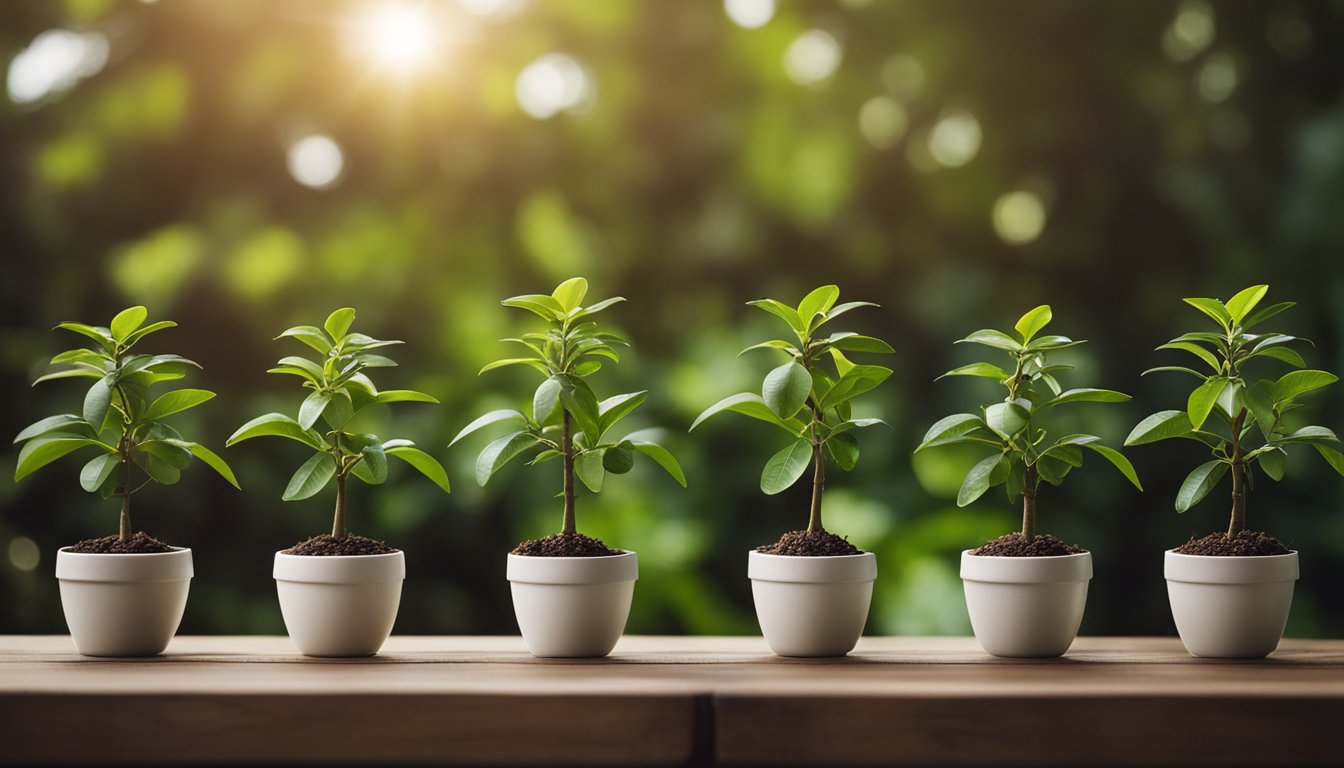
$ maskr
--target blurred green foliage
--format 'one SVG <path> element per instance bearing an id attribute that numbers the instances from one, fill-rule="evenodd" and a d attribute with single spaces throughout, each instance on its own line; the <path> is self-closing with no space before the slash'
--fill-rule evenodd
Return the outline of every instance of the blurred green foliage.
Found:
<path id="1" fill-rule="evenodd" d="M 406 549 L 409 573 L 397 630 L 405 634 L 514 632 L 503 562 L 514 542 L 555 530 L 559 476 L 474 486 L 471 451 L 444 446 L 475 413 L 522 404 L 527 381 L 474 375 L 522 325 L 498 301 L 583 273 L 598 293 L 629 298 L 611 318 L 639 349 L 600 383 L 613 391 L 650 389 L 646 425 L 670 425 L 669 446 L 686 465 L 690 489 L 671 489 L 650 465 L 584 504 L 584 531 L 642 555 L 630 632 L 754 633 L 745 551 L 796 525 L 808 503 L 806 484 L 768 498 L 756 486 L 771 427 L 724 420 L 690 441 L 680 429 L 712 401 L 755 386 L 755 366 L 735 353 L 768 333 L 769 319 L 743 303 L 767 295 L 796 300 L 811 286 L 836 282 L 848 297 L 881 303 L 853 329 L 893 341 L 896 373 L 855 416 L 884 418 L 895 430 L 865 434 L 857 470 L 833 473 L 826 498 L 827 526 L 880 556 L 870 633 L 968 633 L 956 568 L 958 551 L 1015 529 L 1017 511 L 997 492 L 959 511 L 955 489 L 978 453 L 910 452 L 934 416 L 991 393 L 992 381 L 930 382 L 970 357 L 947 342 L 1048 301 L 1062 325 L 1090 343 L 1068 353 L 1075 386 L 1114 386 L 1136 401 L 1094 413 L 1087 426 L 1115 444 L 1142 415 L 1179 398 L 1179 382 L 1138 377 L 1186 319 L 1179 297 L 1225 295 L 1258 281 L 1301 303 L 1284 330 L 1316 341 L 1316 366 L 1344 370 L 1344 101 L 1344 4 L 1295 0 L 1249 3 L 1016 0 L 784 0 L 759 29 L 736 25 L 716 0 L 520 0 L 426 3 L 438 42 L 417 69 L 393 70 L 370 57 L 368 10 L 383 3 L 327 0 L 20 0 L 0 4 L 0 56 L 8 89 L 0 101 L 0 250 L 6 269 L 0 313 L 0 432 L 69 405 L 73 388 L 28 386 L 61 343 L 48 329 L 62 319 L 96 319 L 134 302 L 181 323 L 163 342 L 205 365 L 199 383 L 221 393 L 214 407 L 185 415 L 183 428 L 216 445 L 247 415 L 291 406 L 286 388 L 263 373 L 275 360 L 274 330 L 348 304 L 371 335 L 409 342 L 385 386 L 426 390 L 444 403 L 430 412 L 379 414 L 384 424 L 446 461 L 454 494 L 408 478 L 350 492 L 360 531 Z M 272 552 L 325 529 L 331 499 L 279 500 L 301 446 L 257 441 L 226 450 L 244 493 L 201 471 L 138 498 L 137 525 L 195 552 L 196 575 L 183 633 L 283 632 L 270 575 Z M 1225 509 L 1211 501 L 1177 516 L 1170 500 L 1192 458 L 1191 445 L 1165 444 L 1131 454 L 1150 492 L 1140 496 L 1113 472 L 1048 490 L 1041 527 L 1096 553 L 1085 634 L 1172 633 L 1161 569 L 1162 550 L 1221 527 Z M 15 484 L 0 472 L 0 632 L 64 632 L 52 564 L 57 547 L 115 530 L 116 508 L 78 490 L 72 463 Z M 1343 634 L 1344 489 L 1326 465 L 1290 454 L 1289 481 L 1256 490 L 1249 519 L 1304 552 L 1290 635 Z M 298 141 L 325 134 L 341 149 L 340 175 L 305 187 L 290 173 Z M 39 36 L 63 28 L 81 36 L 75 65 L 44 86 Z M 1309 410 L 1314 421 L 1340 430 L 1341 398 L 1332 392 Z M 332 170 L 318 147 L 303 172 Z"/>

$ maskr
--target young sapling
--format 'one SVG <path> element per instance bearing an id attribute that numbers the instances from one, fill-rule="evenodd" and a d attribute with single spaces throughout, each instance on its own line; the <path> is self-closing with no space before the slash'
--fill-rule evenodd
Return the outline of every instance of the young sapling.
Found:
<path id="1" fill-rule="evenodd" d="M 1058 335 L 1037 336 L 1052 319 L 1051 307 L 1042 304 L 1023 315 L 1014 326 L 1017 336 L 993 329 L 980 329 L 955 343 L 974 343 L 1007 352 L 1012 361 L 1011 371 L 989 362 L 977 362 L 959 367 L 938 377 L 967 376 L 994 379 L 1007 390 L 1004 400 L 980 406 L 977 413 L 958 413 L 939 420 L 928 431 L 915 452 L 943 445 L 975 445 L 993 449 L 993 453 L 970 468 L 956 496 L 959 508 L 969 505 L 994 486 L 1004 485 L 1010 502 L 1022 497 L 1022 525 L 1019 533 L 1006 535 L 971 552 L 975 555 L 1049 556 L 1081 553 L 1085 550 L 1037 532 L 1037 501 L 1042 481 L 1058 487 L 1072 470 L 1082 466 L 1085 448 L 1109 460 L 1138 490 L 1143 490 L 1132 464 L 1118 451 L 1103 444 L 1099 436 L 1087 434 L 1067 434 L 1051 442 L 1043 425 L 1048 413 L 1059 406 L 1082 402 L 1116 403 L 1130 400 L 1130 396 L 1113 390 L 1088 388 L 1063 390 L 1058 375 L 1072 367 L 1048 361 L 1049 353 L 1085 342 Z"/>
<path id="2" fill-rule="evenodd" d="M 67 378 L 85 378 L 95 380 L 84 396 L 80 412 L 59 414 L 40 420 L 21 431 L 13 442 L 22 444 L 15 475 L 16 482 L 67 453 L 92 448 L 99 454 L 86 463 L 80 474 L 81 487 L 106 499 L 120 497 L 120 521 L 118 535 L 82 541 L 70 548 L 74 553 L 171 552 L 172 547 L 142 532 L 134 532 L 130 516 L 132 495 L 151 483 L 174 485 L 194 457 L 203 461 L 236 488 L 239 484 L 227 463 L 203 445 L 187 439 L 164 419 L 213 399 L 215 393 L 201 389 L 175 389 L 153 396 L 151 390 L 159 384 L 183 378 L 189 368 L 201 366 L 179 355 L 133 353 L 134 347 L 149 335 L 177 325 L 166 320 L 144 325 L 149 313 L 144 306 L 135 306 L 118 313 L 106 328 L 65 321 L 56 326 L 91 339 L 95 345 L 65 351 L 53 357 L 50 363 L 64 367 L 37 379 L 34 383 Z"/>
<path id="3" fill-rule="evenodd" d="M 1127 438 L 1126 445 L 1140 445 L 1179 437 L 1203 444 L 1212 458 L 1194 469 L 1182 483 L 1175 500 L 1176 511 L 1183 513 L 1205 498 L 1227 474 L 1231 474 L 1231 509 L 1227 530 L 1191 540 L 1175 550 L 1182 555 L 1276 555 L 1290 552 L 1277 539 L 1264 533 L 1246 529 L 1246 499 L 1254 484 L 1255 466 L 1272 481 L 1283 479 L 1288 451 L 1299 445 L 1310 445 L 1335 470 L 1344 475 L 1344 456 L 1335 433 L 1326 427 L 1311 425 L 1289 431 L 1284 417 L 1302 407 L 1299 398 L 1337 381 L 1335 374 L 1307 368 L 1303 357 L 1289 345 L 1307 340 L 1277 332 L 1250 333 L 1252 328 L 1294 306 L 1294 302 L 1281 302 L 1255 310 L 1268 291 L 1268 284 L 1245 288 L 1225 302 L 1211 298 L 1187 298 L 1183 300 L 1213 321 L 1216 330 L 1187 332 L 1156 348 L 1183 351 L 1198 359 L 1198 369 L 1182 366 L 1161 366 L 1144 372 L 1177 372 L 1197 379 L 1183 409 L 1159 411 L 1140 422 Z M 1276 379 L 1251 380 L 1246 371 L 1248 364 L 1258 366 L 1273 361 L 1293 369 Z"/>
<path id="4" fill-rule="evenodd" d="M 439 462 L 406 439 L 382 439 L 375 435 L 354 431 L 350 424 L 355 415 L 372 405 L 402 402 L 439 403 L 435 397 L 413 390 L 378 390 L 367 372 L 373 369 L 398 365 L 384 354 L 386 347 L 403 343 L 396 340 L 381 340 L 349 330 L 356 313 L 351 307 L 333 311 L 321 328 L 306 325 L 289 328 L 276 338 L 295 338 L 319 354 L 316 360 L 301 356 L 286 356 L 267 372 L 298 377 L 309 392 L 298 408 L 297 418 L 282 413 L 267 413 L 246 423 L 229 438 L 226 446 L 259 436 L 277 436 L 300 442 L 315 453 L 293 474 L 282 497 L 286 502 L 310 498 L 335 481 L 336 497 L 331 533 L 308 539 L 284 552 L 302 555 L 345 555 L 384 554 L 397 550 L 347 531 L 347 479 L 352 476 L 368 485 L 381 485 L 388 477 L 388 456 L 399 458 L 426 476 L 446 493 L 450 491 L 448 477 Z"/>
<path id="5" fill-rule="evenodd" d="M 777 494 L 794 485 L 811 467 L 813 488 L 807 529 L 785 533 L 777 543 L 761 547 L 757 551 L 768 554 L 818 556 L 859 554 L 859 550 L 845 539 L 826 531 L 822 519 L 822 500 L 826 477 L 826 456 L 844 471 L 852 470 L 859 459 L 859 446 L 853 430 L 886 423 L 876 418 L 852 418 L 852 401 L 887 380 L 893 371 L 882 366 L 854 364 L 843 353 L 894 353 L 894 349 L 883 340 L 851 332 L 835 332 L 822 336 L 821 328 L 837 317 L 856 308 L 879 306 L 869 302 L 836 303 L 841 291 L 832 284 L 810 291 L 796 307 L 769 298 L 746 302 L 779 318 L 790 328 L 791 338 L 765 341 L 742 351 L 762 349 L 783 353 L 787 360 L 766 375 L 760 395 L 751 392 L 730 395 L 704 410 L 691 425 L 691 431 L 716 414 L 731 411 L 772 424 L 788 433 L 792 441 L 767 461 L 760 480 L 760 490 L 769 495 Z"/>
<path id="6" fill-rule="evenodd" d="M 535 451 L 530 466 L 560 458 L 563 496 L 562 523 L 559 533 L 519 544 L 513 554 L 540 556 L 607 556 L 621 554 L 599 540 L 579 534 L 576 525 L 576 478 L 593 493 L 601 492 L 607 476 L 630 472 L 636 455 L 643 455 L 660 466 L 684 487 L 687 483 L 679 463 L 667 449 L 636 432 L 617 439 L 608 436 L 612 428 L 646 401 L 646 391 L 620 394 L 598 401 L 588 379 L 607 363 L 618 363 L 621 358 L 613 346 L 629 344 L 621 336 L 601 329 L 593 317 L 602 310 L 625 300 L 618 296 L 582 306 L 589 284 L 580 276 L 561 283 L 550 295 L 536 294 L 505 298 L 503 305 L 527 310 L 546 322 L 545 330 L 503 340 L 526 348 L 525 356 L 497 360 L 484 366 L 479 373 L 519 364 L 536 370 L 544 378 L 533 394 L 530 412 L 507 409 L 488 412 L 463 428 L 449 446 L 486 426 L 508 422 L 519 427 L 486 445 L 476 461 L 476 479 L 482 487 L 511 460 Z"/>

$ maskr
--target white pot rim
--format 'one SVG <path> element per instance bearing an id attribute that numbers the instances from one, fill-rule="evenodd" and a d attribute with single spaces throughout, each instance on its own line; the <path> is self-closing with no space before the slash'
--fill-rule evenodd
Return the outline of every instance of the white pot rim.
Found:
<path id="1" fill-rule="evenodd" d="M 278 581 L 341 584 L 401 582 L 405 577 L 405 553 L 399 550 L 391 553 L 364 555 L 294 555 L 276 551 L 272 576 Z"/>
<path id="2" fill-rule="evenodd" d="M 976 556 L 969 549 L 962 552 L 961 557 L 960 575 L 963 580 L 997 583 L 1010 583 L 1033 584 L 1087 581 L 1093 577 L 1092 557 L 1090 552 L 1055 556 L 1014 557 L 1008 556 Z"/>
<path id="3" fill-rule="evenodd" d="M 81 553 L 70 551 L 70 547 L 63 547 L 58 550 L 55 569 L 56 578 L 64 581 L 125 582 L 144 583 L 178 581 L 192 578 L 194 573 L 190 548 L 174 547 L 169 552 L 147 553 Z"/>
<path id="4" fill-rule="evenodd" d="M 1214 556 L 1181 554 L 1170 548 L 1164 554 L 1164 576 L 1168 581 L 1216 584 L 1248 584 L 1290 582 L 1299 579 L 1298 551 L 1294 550 L 1286 554 L 1258 556 Z"/>
<path id="5" fill-rule="evenodd" d="M 638 577 L 637 552 L 623 549 L 616 555 L 585 557 L 557 557 L 518 555 L 511 552 L 507 554 L 506 579 L 511 582 L 564 585 L 577 585 L 635 581 Z"/>
<path id="6" fill-rule="evenodd" d="M 749 550 L 748 578 L 754 580 L 793 583 L 849 583 L 874 581 L 877 576 L 876 555 L 870 552 L 861 552 L 853 555 L 809 556 L 778 555 Z"/>

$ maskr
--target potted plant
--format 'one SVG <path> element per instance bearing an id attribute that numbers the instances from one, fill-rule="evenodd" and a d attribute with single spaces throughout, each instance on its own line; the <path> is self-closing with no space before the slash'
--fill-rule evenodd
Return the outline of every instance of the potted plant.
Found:
<path id="1" fill-rule="evenodd" d="M 1099 436 L 1071 433 L 1050 441 L 1042 422 L 1058 406 L 1082 402 L 1118 403 L 1131 398 L 1114 390 L 1086 388 L 1064 390 L 1057 376 L 1072 367 L 1048 361 L 1050 352 L 1084 343 L 1059 335 L 1037 336 L 1052 319 L 1051 307 L 1042 304 L 1023 315 L 1013 327 L 1018 337 L 993 329 L 978 330 L 957 342 L 983 345 L 1007 352 L 1013 363 L 1010 371 L 985 361 L 962 366 L 942 375 L 993 378 L 1007 390 L 1004 400 L 980 406 L 979 412 L 954 414 L 938 421 L 929 430 L 915 452 L 942 445 L 985 446 L 994 452 L 970 468 L 959 490 L 956 503 L 964 508 L 995 486 L 1004 485 L 1010 502 L 1022 498 L 1022 529 L 962 553 L 961 568 L 967 606 L 975 636 L 987 653 L 1004 657 L 1049 657 L 1062 655 L 1075 639 L 1083 614 L 1093 565 L 1089 551 L 1037 531 L 1037 501 L 1042 481 L 1058 487 L 1071 470 L 1083 465 L 1084 449 L 1095 452 L 1115 466 L 1137 489 L 1143 490 L 1133 467 L 1121 453 L 1103 444 Z"/>
<path id="2" fill-rule="evenodd" d="M 105 499 L 120 497 L 119 534 L 81 541 L 58 551 L 56 569 L 66 621 L 79 652 L 91 656 L 150 656 L 160 654 L 174 636 L 183 614 L 193 571 L 191 549 L 169 545 L 131 526 L 131 495 L 152 483 L 174 485 L 193 458 L 199 458 L 237 488 L 238 484 L 229 466 L 206 446 L 187 440 L 164 419 L 213 399 L 215 393 L 201 389 L 176 389 L 152 396 L 153 386 L 182 378 L 195 363 L 177 355 L 132 353 L 133 348 L 148 335 L 177 325 L 170 320 L 146 324 L 147 308 L 136 305 L 117 314 L 106 328 L 65 321 L 56 326 L 92 339 L 94 346 L 64 351 L 50 361 L 63 367 L 34 381 L 85 377 L 95 381 L 84 396 L 80 412 L 54 415 L 32 424 L 17 435 L 15 443 L 22 442 L 15 475 L 15 482 L 64 455 L 87 448 L 98 453 L 80 470 L 80 487 Z"/>
<path id="3" fill-rule="evenodd" d="M 615 549 L 576 530 L 576 478 L 593 493 L 601 492 L 607 476 L 629 472 L 638 454 L 653 460 L 684 487 L 686 483 L 682 469 L 669 451 L 638 433 L 610 439 L 611 428 L 645 402 L 646 391 L 619 394 L 599 401 L 588 380 L 606 362 L 620 362 L 614 345 L 629 345 L 618 335 L 600 329 L 592 316 L 624 299 L 616 296 L 583 307 L 588 282 L 574 277 L 560 284 L 550 295 L 524 295 L 505 299 L 502 305 L 524 309 L 545 320 L 546 330 L 504 340 L 526 348 L 525 356 L 498 360 L 483 367 L 481 373 L 518 364 L 537 370 L 544 379 L 534 392 L 530 412 L 506 409 L 489 412 L 464 427 L 449 446 L 488 425 L 509 422 L 516 428 L 485 446 L 476 463 L 476 480 L 482 486 L 512 459 L 533 453 L 532 466 L 559 458 L 562 477 L 563 510 L 561 532 L 520 543 L 507 557 L 507 568 L 517 621 L 529 652 L 538 657 L 598 657 L 607 655 L 623 633 L 637 577 L 637 555 L 634 551 Z"/>
<path id="4" fill-rule="evenodd" d="M 1183 409 L 1157 412 L 1137 424 L 1125 445 L 1138 445 L 1179 437 L 1203 444 L 1212 459 L 1196 467 L 1181 484 L 1174 506 L 1182 514 L 1207 496 L 1227 474 L 1231 475 L 1231 511 L 1227 530 L 1193 539 L 1165 553 L 1164 567 L 1173 618 L 1186 649 L 1194 656 L 1229 658 L 1265 657 L 1278 646 L 1290 610 L 1294 583 L 1298 576 L 1298 554 L 1267 533 L 1246 529 L 1246 496 L 1253 486 L 1256 466 L 1268 478 L 1277 482 L 1284 476 L 1286 455 L 1293 446 L 1311 445 L 1334 469 L 1344 475 L 1344 456 L 1332 431 L 1322 426 L 1304 426 L 1289 432 L 1285 416 L 1302 406 L 1298 398 L 1338 380 L 1334 374 L 1305 368 L 1305 360 L 1289 345 L 1302 339 L 1278 332 L 1250 333 L 1251 329 L 1295 305 L 1284 301 L 1254 311 L 1269 289 L 1267 285 L 1252 285 L 1225 302 L 1209 298 L 1187 298 L 1183 300 L 1212 320 L 1217 330 L 1188 332 L 1157 348 L 1183 351 L 1198 359 L 1199 368 L 1164 366 L 1149 370 L 1179 372 L 1198 379 Z M 1278 378 L 1251 381 L 1244 369 L 1253 361 L 1275 361 L 1294 369 Z"/>
<path id="5" fill-rule="evenodd" d="M 782 353 L 788 359 L 765 376 L 760 396 L 750 392 L 728 396 L 703 411 L 691 426 L 692 431 L 715 414 L 731 411 L 772 424 L 789 434 L 791 442 L 767 461 L 760 480 L 761 491 L 772 496 L 794 485 L 811 467 L 812 489 L 808 528 L 787 532 L 776 542 L 748 552 L 748 569 L 758 621 L 768 644 L 780 656 L 843 656 L 853 649 L 866 623 L 876 571 L 876 557 L 825 529 L 821 517 L 827 458 L 843 470 L 852 470 L 859 458 L 859 446 L 853 430 L 885 423 L 875 418 L 852 418 L 852 401 L 877 386 L 893 373 L 885 367 L 852 363 L 844 353 L 892 353 L 894 348 L 879 339 L 850 332 L 820 333 L 827 323 L 852 309 L 878 305 L 867 302 L 836 303 L 840 292 L 833 284 L 810 291 L 795 308 L 770 298 L 747 302 L 782 319 L 791 332 L 791 338 L 766 341 L 743 350 L 767 349 Z"/>
<path id="6" fill-rule="evenodd" d="M 301 356 L 286 356 L 267 372 L 299 377 L 308 392 L 295 417 L 269 412 L 246 423 L 229 438 L 226 446 L 259 436 L 281 436 L 308 446 L 314 454 L 295 471 L 282 496 L 286 502 L 310 498 L 335 481 L 336 495 L 332 533 L 314 536 L 276 553 L 273 572 L 286 629 L 300 652 L 309 656 L 344 657 L 375 655 L 391 632 L 397 613 L 405 567 L 403 551 L 346 530 L 346 486 L 350 476 L 370 485 L 382 484 L 388 476 L 388 456 L 405 461 L 448 493 L 450 484 L 440 463 L 405 439 L 384 440 L 375 435 L 353 431 L 352 417 L 374 404 L 404 402 L 438 403 L 434 396 L 411 390 L 378 390 L 366 372 L 371 369 L 397 365 L 382 352 L 401 341 L 376 339 L 350 330 L 356 310 L 344 307 L 330 314 L 322 328 L 307 325 L 290 328 L 275 338 L 295 338 L 319 354 L 317 361 Z"/>

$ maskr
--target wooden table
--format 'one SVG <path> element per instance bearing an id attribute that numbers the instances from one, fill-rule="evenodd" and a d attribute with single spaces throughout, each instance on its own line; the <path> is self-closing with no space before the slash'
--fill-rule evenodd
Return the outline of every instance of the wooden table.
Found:
<path id="1" fill-rule="evenodd" d="M 214 763 L 721 764 L 1109 765 L 1114 764 L 1254 765 L 1344 763 L 1344 641 L 1286 641 L 1268 661 L 1226 662 L 1192 659 L 1174 638 L 1080 638 L 1066 659 L 1038 661 L 996 660 L 982 653 L 972 638 L 866 638 L 843 660 L 778 659 L 755 637 L 625 637 L 608 660 L 544 661 L 529 657 L 517 637 L 393 637 L 379 656 L 358 661 L 301 658 L 284 637 L 178 637 L 164 656 L 143 660 L 98 660 L 78 656 L 67 636 L 0 636 L 0 763 Z"/>

